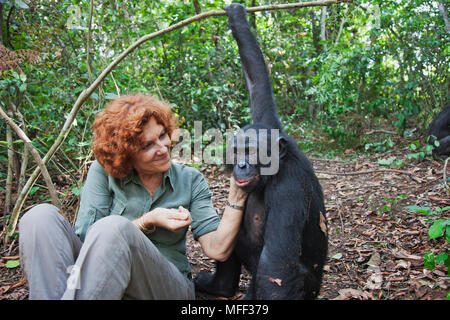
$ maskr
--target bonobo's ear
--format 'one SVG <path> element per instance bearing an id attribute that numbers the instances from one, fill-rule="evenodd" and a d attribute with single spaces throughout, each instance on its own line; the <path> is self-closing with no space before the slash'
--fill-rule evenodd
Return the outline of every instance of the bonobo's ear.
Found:
<path id="1" fill-rule="evenodd" d="M 288 142 L 286 138 L 282 136 L 280 136 L 277 141 L 278 141 L 279 147 L 279 151 L 280 159 L 282 159 L 286 156 L 288 148 Z"/>

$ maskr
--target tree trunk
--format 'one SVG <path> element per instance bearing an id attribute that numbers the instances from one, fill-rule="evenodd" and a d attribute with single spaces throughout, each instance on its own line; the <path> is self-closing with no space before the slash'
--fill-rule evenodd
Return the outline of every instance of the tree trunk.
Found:
<path id="1" fill-rule="evenodd" d="M 322 7 L 321 12 L 320 29 L 321 27 L 320 36 L 322 42 L 323 40 L 323 50 L 324 52 L 327 51 L 326 38 L 326 22 L 327 11 L 327 7 L 323 6 L 325 7 Z"/>
<path id="2" fill-rule="evenodd" d="M 439 1 L 438 6 L 441 13 L 443 17 L 445 25 L 445 30 L 446 28 L 447 33 L 450 33 L 450 24 L 446 9 L 442 1 Z"/>

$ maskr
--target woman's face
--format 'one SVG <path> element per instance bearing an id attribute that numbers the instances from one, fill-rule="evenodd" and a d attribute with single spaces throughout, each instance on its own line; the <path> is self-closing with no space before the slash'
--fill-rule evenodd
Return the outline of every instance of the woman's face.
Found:
<path id="1" fill-rule="evenodd" d="M 141 174 L 152 174 L 165 172 L 170 169 L 170 152 L 171 140 L 166 130 L 162 125 L 158 124 L 153 116 L 144 127 L 143 132 L 143 138 L 144 144 L 143 148 L 132 157 L 132 163 L 137 172 Z"/>

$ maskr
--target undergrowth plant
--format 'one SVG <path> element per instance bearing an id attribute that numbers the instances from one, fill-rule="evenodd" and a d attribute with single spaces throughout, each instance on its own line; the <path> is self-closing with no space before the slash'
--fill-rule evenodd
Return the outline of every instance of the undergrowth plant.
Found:
<path id="1" fill-rule="evenodd" d="M 429 238 L 430 240 L 439 238 L 443 236 L 446 242 L 450 242 L 450 219 L 435 219 L 435 217 L 441 217 L 443 213 L 450 210 L 450 206 L 442 208 L 437 208 L 433 209 L 428 207 L 408 206 L 403 208 L 407 209 L 410 212 L 416 212 L 424 215 L 430 218 L 426 220 L 426 224 L 431 224 L 428 231 Z M 448 251 L 441 253 L 435 256 L 433 249 L 424 254 L 424 267 L 429 270 L 434 270 L 437 264 L 442 263 L 447 267 L 447 273 L 450 277 L 450 255 Z M 450 300 L 450 290 L 447 294 L 447 299 Z"/>

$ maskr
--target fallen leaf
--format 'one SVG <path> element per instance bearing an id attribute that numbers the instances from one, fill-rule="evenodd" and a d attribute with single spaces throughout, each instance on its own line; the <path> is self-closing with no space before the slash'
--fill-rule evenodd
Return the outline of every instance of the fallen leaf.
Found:
<path id="1" fill-rule="evenodd" d="M 320 212 L 320 227 L 323 233 L 324 232 L 326 235 L 327 233 L 326 220 L 322 212 Z"/>
<path id="2" fill-rule="evenodd" d="M 331 259 L 335 259 L 338 260 L 342 258 L 342 253 L 337 253 L 331 257 Z"/>
<path id="3" fill-rule="evenodd" d="M 422 261 L 423 259 L 422 257 L 415 255 L 410 254 L 404 250 L 398 249 L 400 250 L 393 250 L 392 252 L 394 256 L 395 257 L 400 259 L 417 260 Z"/>
<path id="4" fill-rule="evenodd" d="M 381 258 L 378 252 L 375 251 L 372 255 L 370 259 L 367 263 L 370 266 L 379 266 L 381 262 Z"/>
<path id="5" fill-rule="evenodd" d="M 366 288 L 373 290 L 375 290 L 380 289 L 383 281 L 383 278 L 381 272 L 377 272 L 375 273 L 374 273 L 367 279 L 365 287 Z"/>
<path id="6" fill-rule="evenodd" d="M 269 281 L 275 283 L 279 286 L 281 287 L 282 283 L 282 280 L 278 278 L 275 278 L 269 277 Z"/>
<path id="7" fill-rule="evenodd" d="M 348 300 L 352 298 L 360 300 L 370 300 L 372 299 L 371 295 L 367 292 L 358 290 L 356 289 L 349 288 L 345 289 L 342 289 L 338 291 L 340 295 L 333 300 Z"/>
<path id="8" fill-rule="evenodd" d="M 405 269 L 409 269 L 411 265 L 411 262 L 403 260 L 399 260 L 395 267 L 397 269 L 401 268 Z"/>

